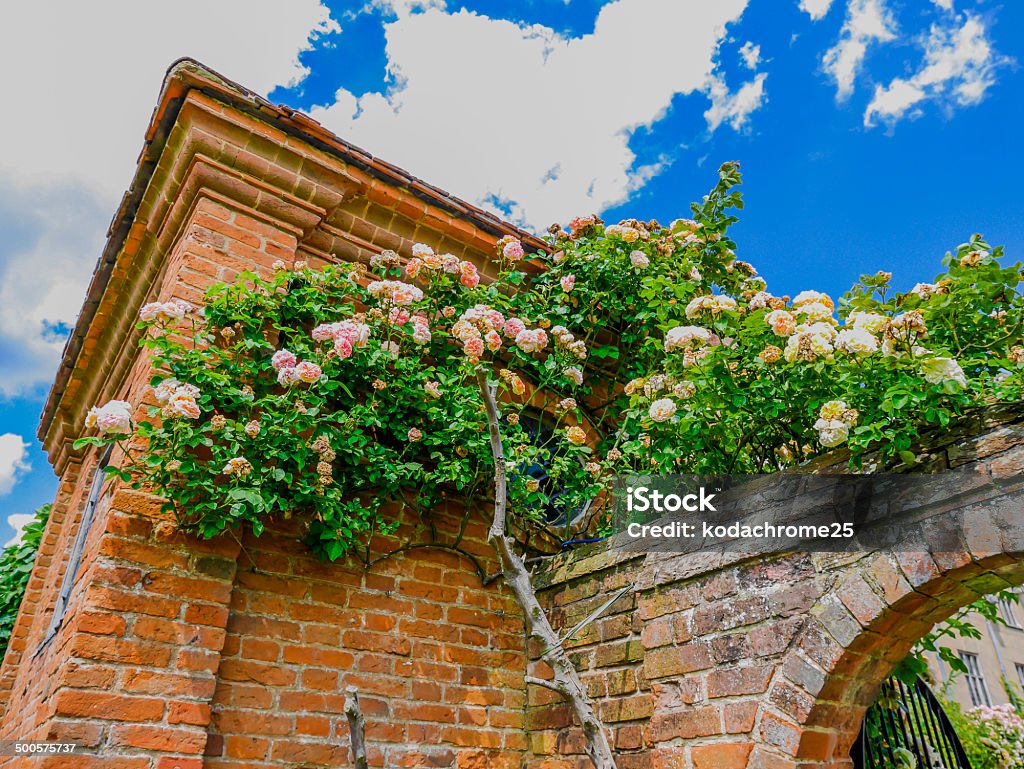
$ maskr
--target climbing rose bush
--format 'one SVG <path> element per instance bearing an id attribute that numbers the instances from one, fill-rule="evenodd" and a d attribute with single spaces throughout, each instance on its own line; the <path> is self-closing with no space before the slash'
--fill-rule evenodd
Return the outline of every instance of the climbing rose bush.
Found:
<path id="1" fill-rule="evenodd" d="M 922 430 L 943 426 L 972 407 L 1020 401 L 1024 371 L 1021 265 L 1001 266 L 1002 252 L 976 235 L 945 257 L 941 274 L 903 294 L 892 289 L 890 272 L 865 276 L 840 300 L 810 289 L 791 297 L 772 294 L 753 266 L 736 258 L 728 231 L 741 204 L 738 165 L 724 164 L 717 184 L 688 217 L 667 225 L 631 220 L 607 226 L 594 215 L 549 229 L 550 251 L 528 255 L 515 237 L 501 239 L 485 277 L 473 263 L 417 243 L 407 255 L 385 251 L 364 265 L 276 265 L 274 275 L 243 274 L 235 284 L 214 286 L 198 311 L 180 302 L 146 305 L 140 323 L 157 373 L 144 418 L 129 425 L 130 405 L 112 402 L 89 416 L 99 433 L 79 443 L 109 444 L 134 429 L 138 467 L 121 475 L 162 494 L 181 525 L 208 537 L 243 524 L 259 533 L 269 516 L 303 516 L 312 546 L 333 559 L 395 523 L 383 508 L 403 504 L 425 518 L 452 495 L 488 500 L 493 469 L 476 372 L 485 370 L 500 389 L 513 515 L 565 526 L 604 490 L 611 474 L 630 472 L 772 472 L 843 445 L 857 468 L 868 453 L 913 464 L 912 446 Z"/>
<path id="2" fill-rule="evenodd" d="M 946 703 L 946 708 L 974 769 L 1024 769 L 1024 719 L 1011 705 L 981 706 L 964 711 L 955 703 Z"/>

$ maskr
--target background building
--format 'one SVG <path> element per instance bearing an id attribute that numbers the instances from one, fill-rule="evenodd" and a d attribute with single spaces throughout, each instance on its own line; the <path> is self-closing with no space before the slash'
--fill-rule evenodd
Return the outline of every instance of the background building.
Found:
<path id="1" fill-rule="evenodd" d="M 997 601 L 999 614 L 1006 624 L 992 622 L 973 612 L 968 618 L 981 634 L 980 638 L 956 638 L 944 644 L 955 650 L 968 668 L 967 674 L 954 671 L 934 654 L 927 655 L 936 683 L 935 689 L 945 697 L 957 702 L 966 710 L 973 707 L 1006 704 L 1010 702 L 1009 687 L 1019 695 L 1024 694 L 1024 605 L 1011 601 L 992 598 Z"/>

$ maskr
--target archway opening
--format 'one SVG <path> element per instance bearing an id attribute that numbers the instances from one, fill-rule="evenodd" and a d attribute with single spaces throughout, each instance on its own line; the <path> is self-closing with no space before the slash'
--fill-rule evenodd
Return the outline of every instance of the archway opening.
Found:
<path id="1" fill-rule="evenodd" d="M 895 550 L 877 554 L 865 568 L 886 595 L 869 606 L 866 601 L 859 618 L 862 628 L 844 644 L 832 646 L 822 686 L 805 721 L 796 756 L 800 768 L 847 769 L 858 766 L 852 753 L 862 733 L 866 711 L 882 697 L 892 694 L 891 674 L 927 633 L 966 606 L 988 595 L 1024 584 L 1024 508 L 1019 494 L 1002 502 L 1010 515 L 958 515 L 963 550 L 938 552 Z M 990 549 L 981 549 L 982 533 Z"/>

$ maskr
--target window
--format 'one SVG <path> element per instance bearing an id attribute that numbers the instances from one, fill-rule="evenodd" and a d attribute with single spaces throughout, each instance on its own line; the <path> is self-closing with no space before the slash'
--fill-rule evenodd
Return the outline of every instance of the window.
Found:
<path id="1" fill-rule="evenodd" d="M 1024 664 L 1020 663 L 1015 663 L 1015 667 L 1018 683 L 1024 689 Z"/>
<path id="2" fill-rule="evenodd" d="M 56 602 L 50 624 L 44 639 L 36 650 L 34 656 L 40 654 L 50 640 L 56 636 L 66 614 L 70 597 L 81 561 L 84 548 L 99 500 L 106 476 L 103 469 L 108 465 L 113 446 L 108 446 L 99 461 L 95 470 L 90 491 L 82 516 Z"/>
<path id="3" fill-rule="evenodd" d="M 991 701 L 985 680 L 982 672 L 977 654 L 961 651 L 957 653 L 967 668 L 966 679 L 971 700 L 973 706 L 991 706 Z"/>
<path id="4" fill-rule="evenodd" d="M 1016 615 L 1017 606 L 1017 602 L 1005 595 L 1001 595 L 998 600 L 999 609 L 1001 614 L 1007 625 L 1012 628 L 1023 629 Z"/>
<path id="5" fill-rule="evenodd" d="M 544 413 L 526 412 L 520 415 L 520 423 L 534 445 L 552 449 L 554 456 L 545 462 L 532 465 L 524 470 L 525 475 L 539 482 L 541 491 L 548 496 L 549 504 L 543 514 L 543 520 L 552 526 L 563 527 L 568 537 L 574 524 L 578 523 L 587 513 L 590 506 L 589 501 L 573 505 L 566 501 L 566 484 L 552 479 L 548 472 L 554 460 L 560 453 L 552 427 L 546 422 Z"/>

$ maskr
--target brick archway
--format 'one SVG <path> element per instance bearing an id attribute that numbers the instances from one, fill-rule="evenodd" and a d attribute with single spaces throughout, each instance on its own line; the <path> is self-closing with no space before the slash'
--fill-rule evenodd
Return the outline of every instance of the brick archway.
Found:
<path id="1" fill-rule="evenodd" d="M 815 700 L 803 723 L 796 755 L 800 767 L 837 769 L 850 766 L 850 750 L 856 740 L 866 708 L 874 702 L 881 684 L 928 630 L 982 596 L 1024 583 L 1024 517 L 1017 501 L 1017 513 L 997 522 L 984 510 L 968 510 L 957 517 L 966 546 L 961 552 L 890 551 L 877 554 L 864 571 L 883 592 L 866 593 L 858 586 L 865 583 L 863 575 L 856 573 L 823 597 L 814 610 L 825 613 L 839 601 L 851 608 L 862 628 L 843 646 L 827 636 L 838 632 L 834 621 L 829 634 L 819 620 L 808 626 L 808 636 L 817 636 L 819 643 L 805 648 L 814 650 L 823 673 Z M 787 658 L 782 669 L 800 669 L 799 663 Z"/>

